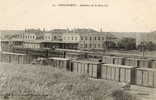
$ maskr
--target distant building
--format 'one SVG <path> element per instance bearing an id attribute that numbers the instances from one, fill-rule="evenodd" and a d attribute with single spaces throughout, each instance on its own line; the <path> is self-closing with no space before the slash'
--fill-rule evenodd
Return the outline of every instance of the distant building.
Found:
<path id="1" fill-rule="evenodd" d="M 42 42 L 40 41 L 25 41 L 23 45 L 23 48 L 42 48 L 43 46 L 42 47 Z"/>
<path id="2" fill-rule="evenodd" d="M 62 41 L 62 34 L 64 33 L 57 33 L 47 32 L 45 33 L 44 34 L 44 41 Z"/>
<path id="3" fill-rule="evenodd" d="M 44 34 L 42 33 L 32 33 L 28 32 L 25 32 L 18 34 L 15 39 L 16 40 L 30 41 L 33 40 L 43 40 L 44 36 Z"/>
<path id="4" fill-rule="evenodd" d="M 110 41 L 114 41 L 114 39 L 116 39 L 113 35 L 105 33 L 106 32 L 100 32 L 98 33 L 94 33 L 80 34 L 80 36 L 81 40 L 80 38 L 79 48 L 82 49 L 88 50 L 92 49 L 96 49 L 103 50 L 105 47 L 105 42 L 108 41 L 106 42 Z"/>
<path id="5" fill-rule="evenodd" d="M 106 32 L 99 32 L 92 29 L 75 29 L 71 30 L 67 29 L 56 29 L 49 31 L 42 31 L 39 29 L 26 29 L 25 31 L 21 31 L 17 33 L 19 34 L 15 34 L 12 36 L 8 36 L 8 40 L 14 41 L 16 42 L 12 42 L 13 45 L 18 47 L 27 48 L 55 48 L 72 49 L 78 49 L 87 50 L 96 49 L 100 49 L 100 50 L 105 48 L 105 42 L 116 41 L 116 40 L 115 36 L 110 33 Z M 4 47 L 6 46 L 6 44 L 10 45 L 10 42 L 8 41 L 4 41 L 2 42 Z"/>
<path id="6" fill-rule="evenodd" d="M 62 38 L 64 43 L 65 42 L 78 43 L 80 42 L 80 34 L 78 33 L 63 33 Z"/>

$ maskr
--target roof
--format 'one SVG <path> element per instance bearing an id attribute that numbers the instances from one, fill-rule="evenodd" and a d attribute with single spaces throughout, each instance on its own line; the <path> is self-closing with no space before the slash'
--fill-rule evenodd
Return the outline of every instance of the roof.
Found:
<path id="1" fill-rule="evenodd" d="M 37 43 L 68 43 L 79 44 L 76 42 L 77 43 L 73 42 L 69 42 L 57 41 L 49 41 L 37 40 L 27 40 L 23 42 Z"/>
<path id="2" fill-rule="evenodd" d="M 67 29 L 54 29 L 47 32 L 58 33 L 64 33 L 68 31 Z"/>
<path id="3" fill-rule="evenodd" d="M 137 68 L 137 70 L 149 71 L 153 71 L 156 72 L 156 69 L 154 68 Z"/>
<path id="4" fill-rule="evenodd" d="M 99 32 L 93 29 L 87 28 L 79 28 L 77 29 L 71 30 L 71 32 L 80 33 L 97 33 Z"/>
<path id="5" fill-rule="evenodd" d="M 23 42 L 30 43 L 42 43 L 42 41 L 38 40 L 26 40 Z"/>
<path id="6" fill-rule="evenodd" d="M 111 64 L 101 64 L 104 66 L 114 67 L 125 68 L 136 68 L 136 66 L 131 66 L 123 65 Z"/>
<path id="7" fill-rule="evenodd" d="M 55 57 L 51 57 L 47 59 L 59 60 L 70 60 L 67 58 L 59 58 Z"/>
<path id="8" fill-rule="evenodd" d="M 2 52 L 2 54 L 6 54 L 19 55 L 27 55 L 25 54 L 18 53 L 6 52 Z"/>
<path id="9" fill-rule="evenodd" d="M 71 60 L 74 62 L 83 63 L 87 63 L 96 64 L 100 64 L 102 62 L 97 62 L 84 60 Z"/>

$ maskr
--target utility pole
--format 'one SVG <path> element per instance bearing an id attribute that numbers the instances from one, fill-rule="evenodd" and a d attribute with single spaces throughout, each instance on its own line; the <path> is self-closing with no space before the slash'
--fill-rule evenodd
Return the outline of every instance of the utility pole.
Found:
<path id="1" fill-rule="evenodd" d="M 107 32 L 105 35 L 104 46 L 103 44 L 104 48 L 104 53 L 106 53 L 107 49 Z"/>
<path id="2" fill-rule="evenodd" d="M 142 55 L 144 59 L 145 53 L 145 43 L 144 40 L 141 44 Z"/>

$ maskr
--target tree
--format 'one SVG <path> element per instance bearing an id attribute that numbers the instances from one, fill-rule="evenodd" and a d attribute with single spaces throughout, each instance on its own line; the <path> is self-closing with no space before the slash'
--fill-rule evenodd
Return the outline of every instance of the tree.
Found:
<path id="1" fill-rule="evenodd" d="M 141 50 L 146 50 L 151 51 L 156 49 L 156 44 L 155 44 L 151 41 L 147 42 L 142 42 L 138 45 L 137 49 L 138 47 L 138 50 L 143 51 Z"/>
<path id="2" fill-rule="evenodd" d="M 103 44 L 103 46 L 104 50 L 111 49 L 117 48 L 116 47 L 116 43 L 113 41 L 105 41 Z"/>
<path id="3" fill-rule="evenodd" d="M 122 39 L 118 41 L 117 45 L 119 49 L 131 50 L 136 49 L 136 39 L 132 38 L 122 38 Z"/>
<path id="4" fill-rule="evenodd" d="M 146 44 L 147 50 L 151 51 L 155 49 L 156 45 L 151 41 Z"/>

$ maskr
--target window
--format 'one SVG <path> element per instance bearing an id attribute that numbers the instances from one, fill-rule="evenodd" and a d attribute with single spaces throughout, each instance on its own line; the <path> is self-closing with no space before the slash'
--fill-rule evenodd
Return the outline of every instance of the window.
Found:
<path id="1" fill-rule="evenodd" d="M 100 37 L 98 37 L 98 40 L 100 40 Z"/>
<path id="2" fill-rule="evenodd" d="M 90 40 L 92 40 L 92 37 L 90 37 Z"/>
<path id="3" fill-rule="evenodd" d="M 85 40 L 87 40 L 87 36 L 86 35 Z"/>
<path id="4" fill-rule="evenodd" d="M 95 39 L 96 41 L 96 36 Z"/>
<path id="5" fill-rule="evenodd" d="M 100 48 L 100 44 L 98 44 L 99 49 Z"/>
<path id="6" fill-rule="evenodd" d="M 83 40 L 83 37 L 81 37 L 81 40 Z"/>
<path id="7" fill-rule="evenodd" d="M 87 48 L 87 44 L 85 44 L 85 48 Z"/>
<path id="8" fill-rule="evenodd" d="M 90 49 L 92 46 L 92 44 L 90 44 Z"/>
<path id="9" fill-rule="evenodd" d="M 102 37 L 102 40 L 104 40 L 104 37 Z"/>
<path id="10" fill-rule="evenodd" d="M 75 40 L 77 40 L 77 37 L 75 37 Z"/>
<path id="11" fill-rule="evenodd" d="M 73 36 L 72 39 L 73 41 Z"/>

